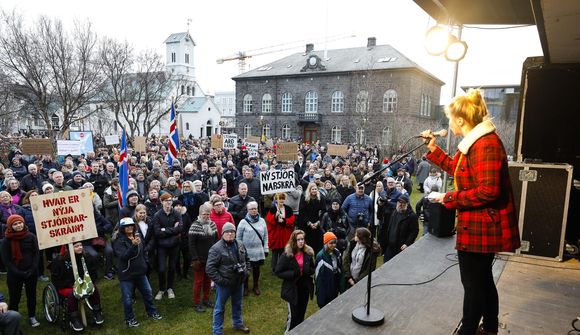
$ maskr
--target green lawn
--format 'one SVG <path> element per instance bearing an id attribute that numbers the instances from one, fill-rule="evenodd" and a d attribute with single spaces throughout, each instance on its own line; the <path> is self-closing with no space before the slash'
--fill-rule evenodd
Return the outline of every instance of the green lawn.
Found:
<path id="1" fill-rule="evenodd" d="M 175 292 L 177 297 L 173 300 L 165 299 L 155 303 L 164 319 L 160 321 L 154 321 L 147 318 L 142 301 L 139 297 L 134 307 L 137 320 L 141 322 L 141 327 L 130 329 L 125 326 L 118 279 L 112 281 L 100 280 L 98 286 L 100 291 L 105 318 L 105 324 L 101 326 L 89 326 L 84 333 L 89 334 L 119 334 L 124 331 L 128 334 L 210 334 L 212 317 L 210 309 L 203 314 L 198 314 L 193 310 L 192 293 L 193 279 L 187 280 L 177 280 Z M 283 334 L 285 326 L 287 313 L 287 303 L 280 298 L 280 290 L 281 280 L 271 274 L 268 259 L 262 268 L 261 285 L 262 295 L 258 297 L 252 294 L 243 300 L 243 314 L 245 323 L 251 328 L 251 334 Z M 42 313 L 42 291 L 46 284 L 39 281 L 37 292 L 37 317 L 41 324 L 39 328 L 33 329 L 28 326 L 27 320 L 22 321 L 24 334 L 47 334 L 52 332 L 60 333 L 60 329 L 55 325 L 47 323 Z M 226 314 L 225 334 L 235 334 L 239 332 L 232 331 L 228 305 L 228 310 Z M 411 197 L 411 204 L 414 208 L 421 195 L 415 187 Z M 0 290 L 8 298 L 5 275 L 0 278 Z M 315 300 L 309 302 L 307 317 L 318 310 Z M 26 301 L 23 291 L 23 296 L 20 306 L 20 312 L 26 315 Z M 155 273 L 152 277 L 153 293 L 157 291 L 157 277 Z M 421 224 L 418 239 L 423 234 Z M 382 257 L 380 257 L 377 266 L 382 265 Z"/>

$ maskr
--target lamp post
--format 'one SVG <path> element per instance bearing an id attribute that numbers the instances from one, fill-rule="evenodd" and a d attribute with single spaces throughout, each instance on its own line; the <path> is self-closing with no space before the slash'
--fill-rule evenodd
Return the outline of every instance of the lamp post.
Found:
<path id="1" fill-rule="evenodd" d="M 262 141 L 264 133 L 264 126 L 263 128 L 264 121 L 264 117 L 262 114 L 259 119 L 260 131 L 260 142 Z"/>

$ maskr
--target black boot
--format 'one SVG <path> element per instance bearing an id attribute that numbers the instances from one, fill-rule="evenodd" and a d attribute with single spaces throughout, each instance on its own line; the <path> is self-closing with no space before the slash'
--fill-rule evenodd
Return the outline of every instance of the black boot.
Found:
<path id="1" fill-rule="evenodd" d="M 78 311 L 74 311 L 76 312 L 71 313 L 70 320 L 70 326 L 74 331 L 78 332 L 83 331 L 84 328 L 81 319 L 80 314 Z"/>
<path id="2" fill-rule="evenodd" d="M 100 325 L 104 323 L 104 318 L 101 307 L 100 305 L 94 305 L 93 308 L 93 314 L 95 322 L 98 325 Z"/>

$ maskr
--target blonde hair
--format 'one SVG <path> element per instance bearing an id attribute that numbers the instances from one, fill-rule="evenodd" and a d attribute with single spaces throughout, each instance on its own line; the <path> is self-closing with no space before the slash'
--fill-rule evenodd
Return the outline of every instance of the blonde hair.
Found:
<path id="1" fill-rule="evenodd" d="M 313 187 L 317 187 L 318 190 L 318 186 L 314 182 L 310 182 L 312 183 L 309 183 L 304 196 L 306 202 L 310 202 L 311 198 L 311 196 L 310 192 Z M 316 196 L 316 200 L 320 200 L 320 191 L 319 191 Z"/>
<path id="2" fill-rule="evenodd" d="M 474 127 L 483 121 L 488 117 L 488 110 L 480 89 L 471 89 L 464 95 L 456 96 L 446 107 L 445 112 L 455 117 L 461 117 L 470 125 Z"/>

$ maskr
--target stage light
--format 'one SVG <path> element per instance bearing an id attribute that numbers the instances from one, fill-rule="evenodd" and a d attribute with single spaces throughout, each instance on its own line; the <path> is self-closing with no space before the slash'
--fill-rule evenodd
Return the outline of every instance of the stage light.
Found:
<path id="1" fill-rule="evenodd" d="M 448 61 L 455 61 L 453 62 L 461 61 L 465 57 L 468 47 L 465 41 L 460 41 L 457 37 L 452 35 L 448 46 L 445 52 L 445 56 Z"/>
<path id="2" fill-rule="evenodd" d="M 439 56 L 445 52 L 450 42 L 450 35 L 447 29 L 438 25 L 431 28 L 427 31 L 426 36 L 425 47 L 428 53 L 432 55 Z"/>

